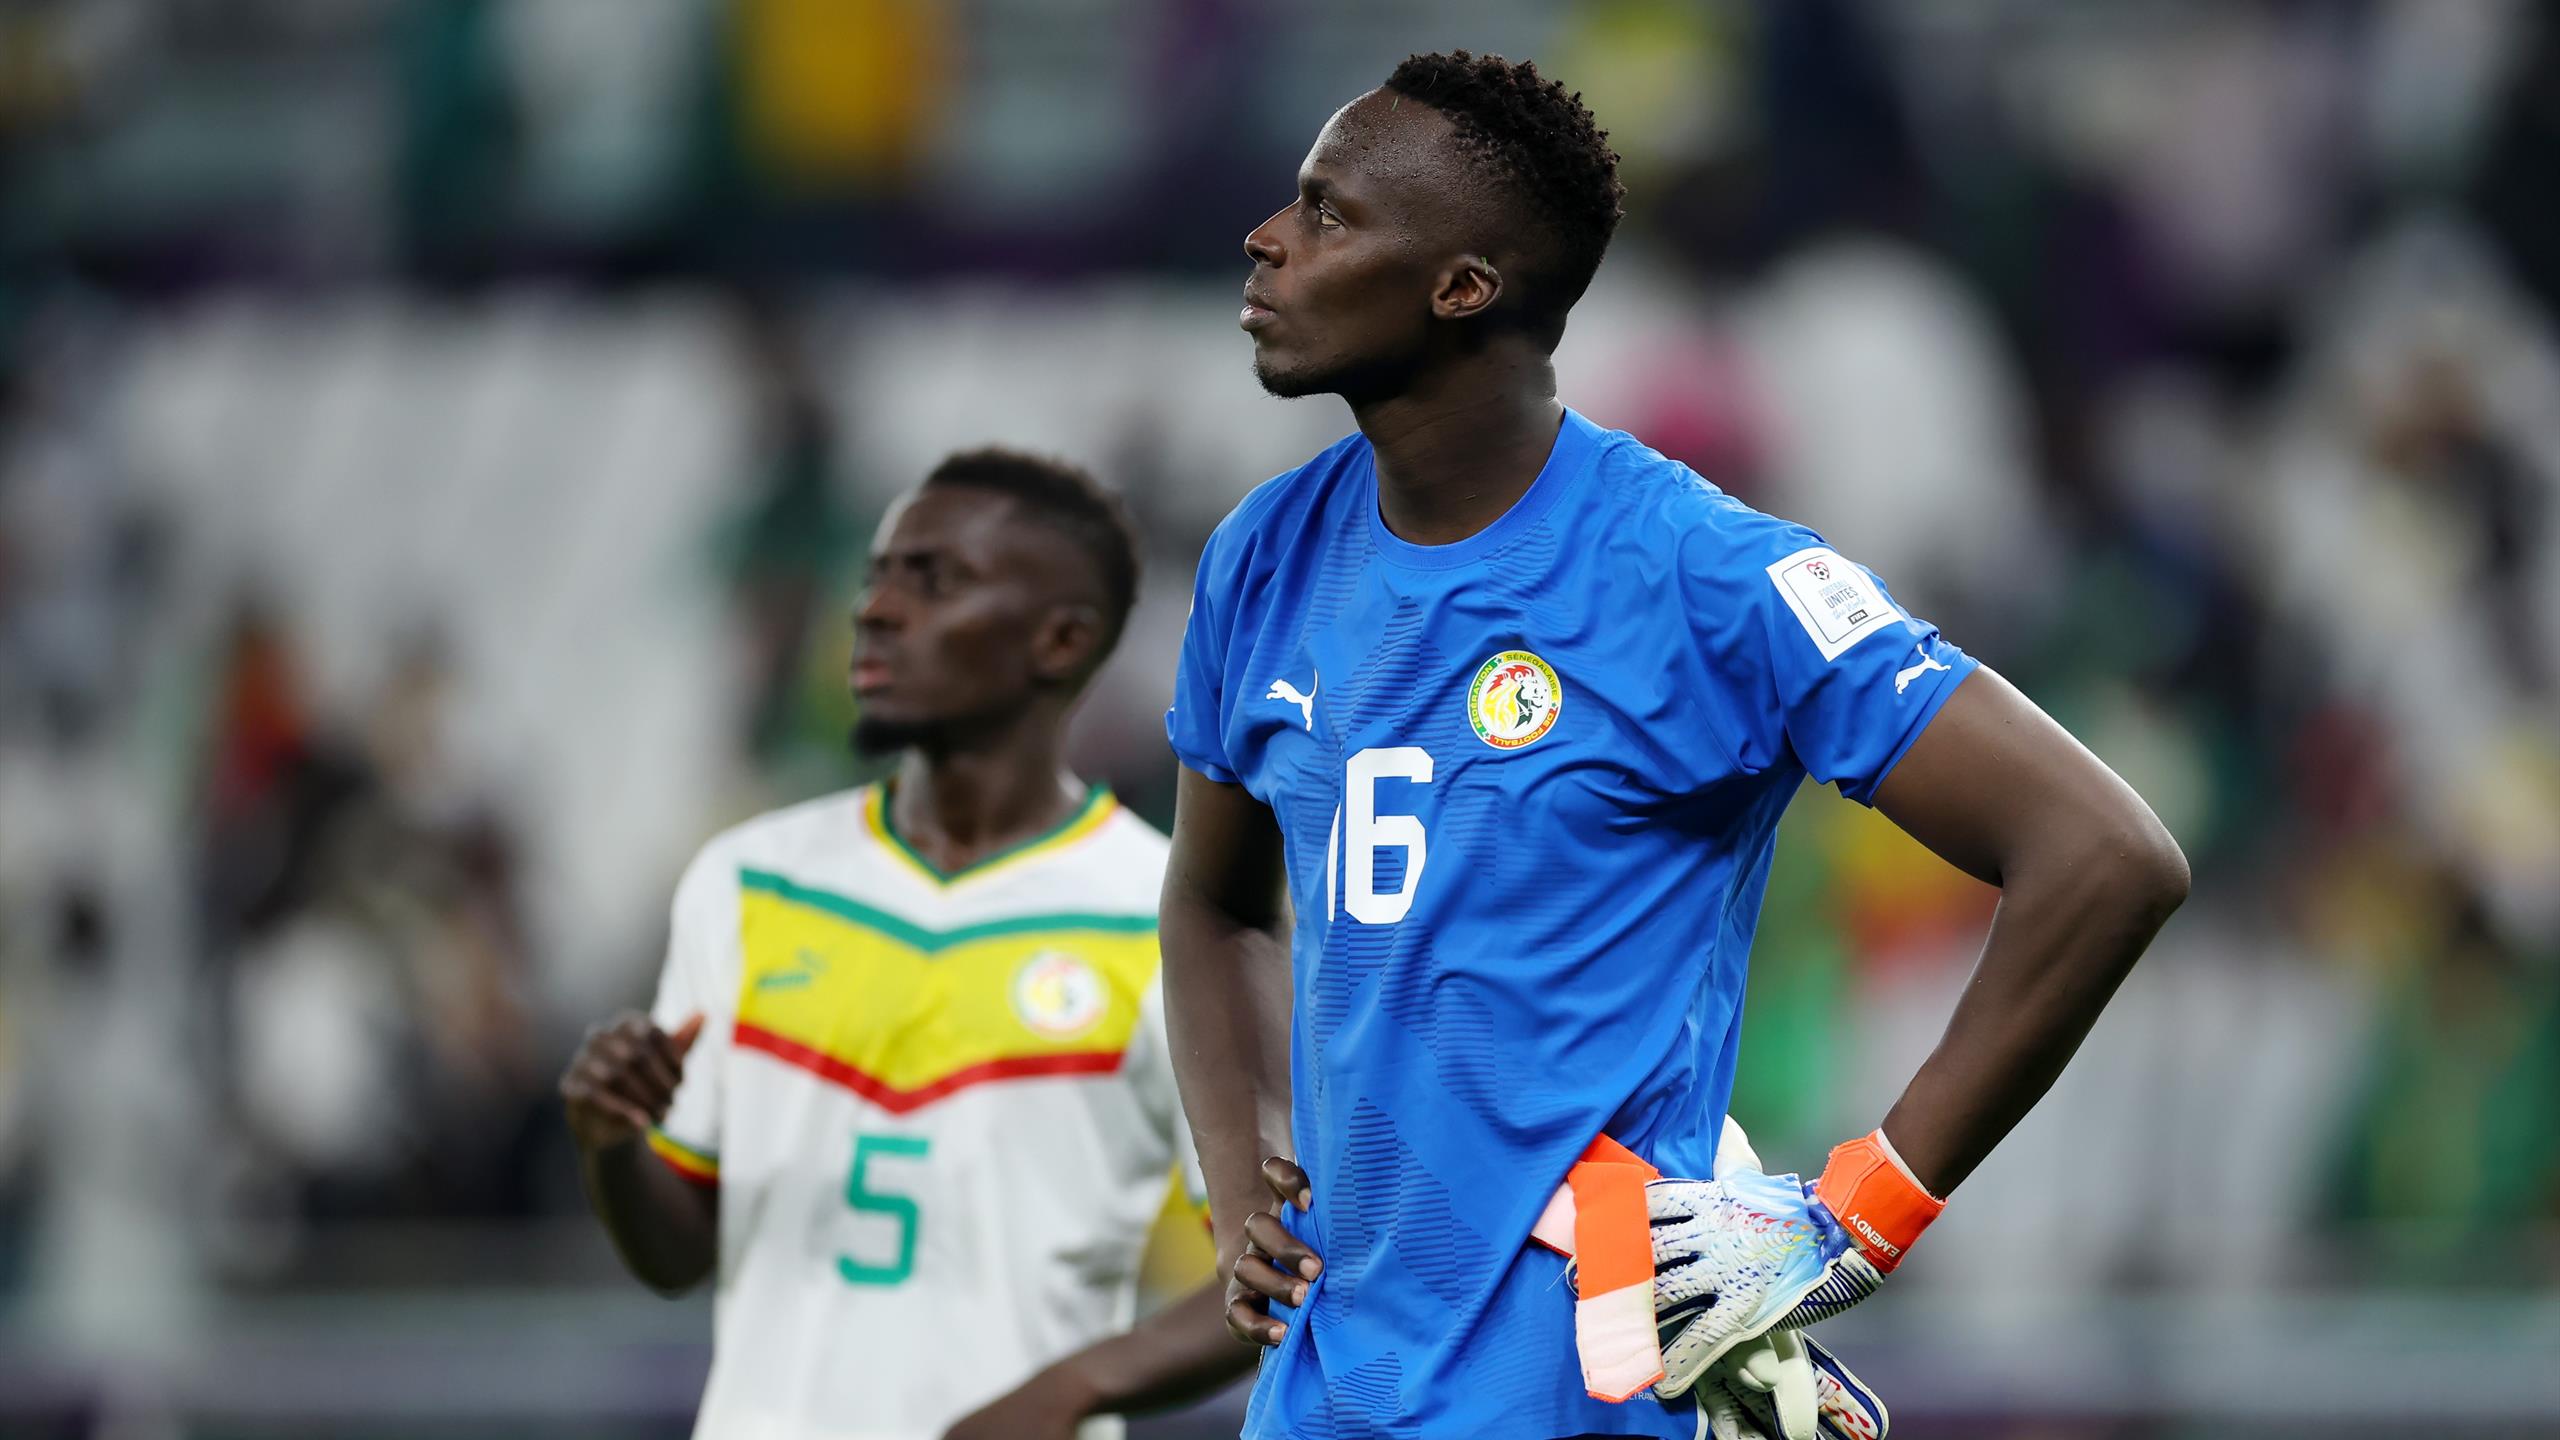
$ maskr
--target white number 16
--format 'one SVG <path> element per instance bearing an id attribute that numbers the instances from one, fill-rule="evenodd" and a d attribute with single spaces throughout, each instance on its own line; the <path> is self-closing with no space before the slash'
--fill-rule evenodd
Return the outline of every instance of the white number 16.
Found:
<path id="1" fill-rule="evenodd" d="M 1346 768 L 1345 804 L 1337 812 L 1327 848 L 1327 909 L 1335 902 L 1337 853 L 1349 876 L 1342 907 L 1360 924 L 1383 925 L 1401 921 L 1409 911 L 1427 860 L 1427 836 L 1419 816 L 1376 813 L 1376 783 L 1382 779 L 1400 779 L 1426 785 L 1433 779 L 1433 757 L 1418 746 L 1368 748 L 1351 755 Z M 1386 847 L 1401 847 L 1407 852 L 1400 889 L 1381 896 L 1375 890 L 1375 852 Z M 1344 833 L 1343 808 L 1348 810 L 1347 837 Z M 1347 841 L 1337 851 L 1337 840 Z"/>

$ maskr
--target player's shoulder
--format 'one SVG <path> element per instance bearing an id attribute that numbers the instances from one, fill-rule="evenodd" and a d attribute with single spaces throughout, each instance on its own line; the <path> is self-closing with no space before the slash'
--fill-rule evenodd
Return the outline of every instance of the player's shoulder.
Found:
<path id="1" fill-rule="evenodd" d="M 1686 464 L 1666 456 L 1624 431 L 1603 431 L 1599 442 L 1600 501 L 1613 536 L 1655 554 L 1667 565 L 1693 582 L 1768 577 L 1772 567 L 1812 549 L 1828 549 L 1824 537 L 1805 525 L 1762 511 L 1719 487 Z"/>
<path id="2" fill-rule="evenodd" d="M 1146 820 L 1107 794 L 1102 802 L 1108 807 L 1100 825 L 1068 857 L 1078 888 L 1096 904 L 1105 908 L 1154 911 L 1170 851 L 1169 839 Z"/>
<path id="3" fill-rule="evenodd" d="M 863 812 L 873 786 L 864 784 L 765 811 L 717 832 L 699 848 L 687 872 L 733 875 L 736 871 L 787 869 L 806 857 L 838 853 L 863 832 Z"/>
<path id="4" fill-rule="evenodd" d="M 1144 818 L 1117 801 L 1114 796 L 1114 810 L 1098 837 L 1127 854 L 1151 857 L 1159 870 L 1170 849 L 1170 838 Z"/>

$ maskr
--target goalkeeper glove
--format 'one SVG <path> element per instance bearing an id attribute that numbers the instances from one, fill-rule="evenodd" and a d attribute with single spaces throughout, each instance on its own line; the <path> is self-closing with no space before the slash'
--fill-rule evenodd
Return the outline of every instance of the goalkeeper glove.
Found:
<path id="1" fill-rule="evenodd" d="M 1695 1388 L 1702 1422 L 1714 1440 L 1886 1440 L 1890 1418 L 1881 1400 L 1816 1339 L 1799 1331 L 1773 1330 L 1757 1339 L 1738 1344 L 1713 1366 Z"/>
<path id="2" fill-rule="evenodd" d="M 1716 1181 L 1655 1180 L 1645 1188 L 1653 1238 L 1655 1322 L 1661 1340 L 1664 1377 L 1654 1389 L 1665 1398 L 1686 1393 L 1731 1348 L 1777 1329 L 1797 1329 L 1847 1309 L 1873 1293 L 1943 1206 L 1907 1171 L 1879 1131 L 1836 1148 L 1820 1182 L 1808 1187 L 1797 1176 L 1738 1171 Z"/>

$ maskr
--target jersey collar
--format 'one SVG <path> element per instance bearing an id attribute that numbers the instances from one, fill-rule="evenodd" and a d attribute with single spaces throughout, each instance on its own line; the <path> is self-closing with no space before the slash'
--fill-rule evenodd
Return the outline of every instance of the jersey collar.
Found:
<path id="1" fill-rule="evenodd" d="M 922 855 L 895 831 L 889 802 L 891 785 L 885 782 L 872 787 L 863 804 L 864 824 L 874 839 L 921 878 L 940 888 L 993 873 L 1074 845 L 1099 830 L 1117 810 L 1117 803 L 1107 785 L 1089 785 L 1085 798 L 1067 818 L 1047 832 L 991 854 L 957 870 L 945 873 Z"/>
<path id="2" fill-rule="evenodd" d="M 1377 503 L 1374 449 L 1362 442 L 1362 484 L 1366 488 L 1369 530 L 1378 553 L 1393 564 L 1414 569 L 1443 569 L 1467 564 L 1491 554 L 1539 522 L 1563 495 L 1573 489 L 1597 457 L 1606 432 L 1567 406 L 1548 460 L 1530 487 L 1495 522 L 1465 539 L 1443 545 L 1418 545 L 1395 536 L 1385 525 Z"/>

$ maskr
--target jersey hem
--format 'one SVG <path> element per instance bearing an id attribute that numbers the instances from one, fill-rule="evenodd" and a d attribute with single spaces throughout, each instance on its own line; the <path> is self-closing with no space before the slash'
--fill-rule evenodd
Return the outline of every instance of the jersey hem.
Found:
<path id="1" fill-rule="evenodd" d="M 1240 783 L 1235 772 L 1223 765 L 1197 755 L 1171 737 L 1168 724 L 1168 746 L 1182 765 L 1217 783 L 1231 785 Z"/>

